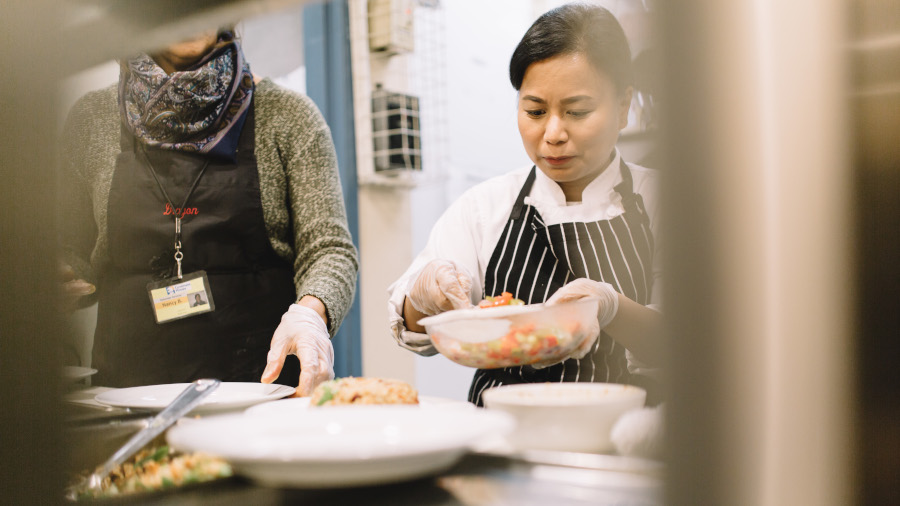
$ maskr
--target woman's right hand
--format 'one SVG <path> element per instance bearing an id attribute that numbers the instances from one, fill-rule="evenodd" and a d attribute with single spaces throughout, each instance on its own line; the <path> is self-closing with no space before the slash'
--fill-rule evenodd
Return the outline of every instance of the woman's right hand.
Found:
<path id="1" fill-rule="evenodd" d="M 472 307 L 469 295 L 472 285 L 472 278 L 462 267 L 451 261 L 438 259 L 430 262 L 424 267 L 412 284 L 408 292 L 407 299 L 417 311 L 425 315 L 435 315 L 445 311 L 456 309 L 463 309 Z"/>

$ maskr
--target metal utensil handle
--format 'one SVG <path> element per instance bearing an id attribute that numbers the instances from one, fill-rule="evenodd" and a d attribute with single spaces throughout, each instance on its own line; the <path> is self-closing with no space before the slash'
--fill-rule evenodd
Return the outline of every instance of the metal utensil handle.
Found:
<path id="1" fill-rule="evenodd" d="M 181 417 L 197 406 L 200 402 L 214 391 L 221 384 L 219 379 L 200 379 L 195 381 L 176 397 L 168 406 L 152 419 L 147 426 L 136 434 L 105 462 L 100 473 L 104 476 L 108 475 L 113 469 L 161 433 Z"/>

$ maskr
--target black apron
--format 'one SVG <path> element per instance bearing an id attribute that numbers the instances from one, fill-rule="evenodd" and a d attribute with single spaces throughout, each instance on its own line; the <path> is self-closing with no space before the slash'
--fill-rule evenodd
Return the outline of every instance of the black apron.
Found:
<path id="1" fill-rule="evenodd" d="M 576 222 L 546 226 L 534 206 L 524 204 L 524 199 L 531 191 L 536 175 L 534 166 L 521 189 L 504 230 L 487 266 L 483 293 L 488 296 L 508 292 L 527 304 L 542 303 L 566 283 L 578 278 L 585 278 L 609 283 L 620 293 L 641 304 L 649 304 L 652 287 L 653 243 L 649 220 L 640 195 L 634 193 L 630 170 L 620 158 L 620 168 L 623 180 L 614 190 L 621 195 L 624 213 L 612 219 L 586 223 Z M 583 359 L 570 359 L 542 369 L 527 366 L 476 370 L 468 395 L 469 401 L 481 406 L 483 390 L 505 384 L 547 382 L 592 382 L 637 383 L 646 389 L 650 386 L 645 380 L 629 373 L 624 347 L 603 331 L 590 351 Z"/>
<path id="2" fill-rule="evenodd" d="M 157 325 L 147 290 L 148 283 L 157 279 L 150 265 L 155 261 L 173 264 L 174 216 L 165 214 L 166 200 L 131 134 L 123 130 L 119 154 L 111 186 L 107 211 L 110 265 L 99 277 L 98 325 L 95 333 L 92 365 L 99 370 L 92 383 L 112 387 L 187 382 L 206 376 L 228 381 L 260 381 L 271 339 L 282 315 L 296 299 L 292 267 L 273 251 L 264 224 L 256 159 L 254 109 L 251 105 L 240 135 L 235 163 L 211 159 L 186 207 L 198 210 L 195 214 L 185 214 L 182 220 L 183 273 L 206 270 L 216 311 Z M 175 205 L 180 205 L 208 158 L 188 153 L 148 149 L 146 156 Z M 297 385 L 300 364 L 294 359 L 287 363 L 278 383 Z"/>

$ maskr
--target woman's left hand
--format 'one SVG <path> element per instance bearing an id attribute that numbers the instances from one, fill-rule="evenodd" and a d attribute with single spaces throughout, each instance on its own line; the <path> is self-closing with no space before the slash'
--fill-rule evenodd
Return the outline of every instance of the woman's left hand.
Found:
<path id="1" fill-rule="evenodd" d="M 300 304 L 292 304 L 283 317 L 273 336 L 267 358 L 267 366 L 260 381 L 264 383 L 271 383 L 277 379 L 283 367 L 284 362 L 288 354 L 294 354 L 299 358 L 301 370 L 297 390 L 298 396 L 309 396 L 318 384 L 334 378 L 334 351 L 325 322 L 320 314 L 313 309 Z"/>
<path id="2" fill-rule="evenodd" d="M 599 335 L 600 331 L 610 323 L 616 315 L 619 303 L 618 294 L 612 286 L 608 283 L 594 281 L 586 278 L 579 278 L 565 285 L 559 289 L 546 301 L 546 305 L 551 305 L 568 302 L 590 297 L 599 299 L 598 317 L 596 321 L 597 325 L 587 329 L 588 336 L 579 348 L 569 358 L 582 358 L 588 353 Z"/>

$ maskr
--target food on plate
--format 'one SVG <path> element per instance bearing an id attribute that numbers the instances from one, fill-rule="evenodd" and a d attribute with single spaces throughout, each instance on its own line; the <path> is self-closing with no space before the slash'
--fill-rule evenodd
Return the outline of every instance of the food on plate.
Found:
<path id="1" fill-rule="evenodd" d="M 504 292 L 498 296 L 488 296 L 478 304 L 478 308 L 484 308 L 506 306 L 524 305 L 524 301 L 520 299 L 514 298 L 510 292 Z"/>
<path id="2" fill-rule="evenodd" d="M 317 386 L 310 399 L 310 406 L 328 406 L 358 404 L 418 404 L 418 395 L 416 390 L 406 382 L 394 379 L 355 377 L 344 377 L 325 382 Z"/>
<path id="3" fill-rule="evenodd" d="M 505 335 L 497 339 L 483 342 L 470 342 L 458 340 L 446 336 L 438 330 L 429 336 L 441 353 L 454 361 L 468 366 L 486 369 L 536 363 L 564 355 L 572 349 L 576 342 L 580 343 L 584 337 L 581 323 L 576 321 L 564 324 L 544 324 L 528 323 L 519 325 L 513 324 Z"/>
<path id="4" fill-rule="evenodd" d="M 167 445 L 147 447 L 123 464 L 114 469 L 103 481 L 99 490 L 81 489 L 77 494 L 78 499 L 87 499 L 101 497 L 110 497 L 150 491 L 162 490 L 194 483 L 199 483 L 232 476 L 232 469 L 228 463 L 219 458 L 200 453 L 191 453 L 181 454 L 173 452 Z"/>

